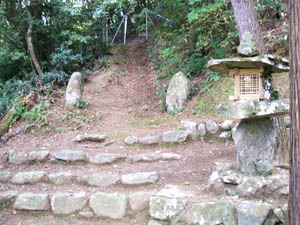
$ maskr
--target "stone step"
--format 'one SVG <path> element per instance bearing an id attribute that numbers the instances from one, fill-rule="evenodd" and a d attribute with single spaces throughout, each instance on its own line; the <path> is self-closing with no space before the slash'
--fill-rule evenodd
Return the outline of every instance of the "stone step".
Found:
<path id="1" fill-rule="evenodd" d="M 35 151 L 28 153 L 30 154 L 20 152 L 14 153 L 9 154 L 8 159 L 8 163 L 12 165 L 16 165 L 38 163 L 53 162 L 53 163 L 61 161 L 68 163 L 80 162 L 81 163 L 90 163 L 96 165 L 105 165 L 124 161 L 137 162 L 154 162 L 160 160 L 168 161 L 169 160 L 180 160 L 181 156 L 172 152 L 168 153 L 154 152 L 139 154 L 132 155 L 120 154 L 105 154 L 103 153 L 92 156 L 88 156 L 88 154 L 83 151 L 75 150 L 62 150 L 51 153 L 48 151 Z"/>
<path id="2" fill-rule="evenodd" d="M 8 171 L 0 171 L 0 182 L 5 183 L 10 183 L 14 185 L 31 185 L 43 182 L 44 183 L 48 183 L 58 185 L 71 184 L 71 183 L 79 185 L 79 184 L 102 187 L 107 187 L 113 185 L 124 185 L 128 186 L 143 185 L 152 184 L 156 183 L 159 179 L 159 175 L 155 172 L 143 172 L 123 174 L 114 174 L 96 173 L 78 176 L 70 172 L 63 172 L 47 174 L 46 172 L 42 171 L 38 171 L 20 172 L 13 175 Z"/>
<path id="3" fill-rule="evenodd" d="M 29 192 L 19 193 L 16 191 L 8 191 L 4 192 L 0 192 L 0 206 L 6 210 L 11 209 L 25 211 L 29 211 L 48 212 L 57 215 L 66 215 L 75 214 L 80 217 L 101 217 L 113 219 L 120 219 L 124 217 L 128 211 L 134 211 L 132 212 L 143 211 L 149 207 L 149 200 L 151 195 L 155 194 L 155 192 L 138 192 L 130 194 L 97 192 L 89 195 L 84 192 L 85 191 L 74 193 L 62 193 L 62 192 L 50 194 Z"/>
<path id="4" fill-rule="evenodd" d="M 287 204 L 282 204 L 282 202 L 272 202 L 252 201 L 236 198 L 216 199 L 204 200 L 198 196 L 180 190 L 175 186 L 170 185 L 159 191 L 138 192 L 126 193 L 116 192 L 110 193 L 97 191 L 89 194 L 83 191 L 73 192 L 42 193 L 22 192 L 12 191 L 0 192 L 0 206 L 5 209 L 5 213 L 16 211 L 15 214 L 20 211 L 43 213 L 59 216 L 66 216 L 82 218 L 93 218 L 100 221 L 105 220 L 118 221 L 106 224 L 121 224 L 123 225 L 136 224 L 131 222 L 137 217 L 143 213 L 145 221 L 140 224 L 146 224 L 151 225 L 156 224 L 160 225 L 183 224 L 224 224 L 241 225 L 245 224 L 258 225 L 265 222 L 269 224 L 284 224 L 287 216 Z M 130 218 L 131 223 L 122 223 L 122 219 Z"/>
<path id="5" fill-rule="evenodd" d="M 273 170 L 273 174 L 265 177 L 254 176 L 250 176 L 243 174 L 236 169 L 232 164 L 228 163 L 216 163 L 216 166 L 213 171 L 209 178 L 207 187 L 209 191 L 210 191 L 217 196 L 219 195 L 236 196 L 247 198 L 256 199 L 270 198 L 286 200 L 288 199 L 289 189 L 289 171 L 284 169 L 277 168 Z"/>

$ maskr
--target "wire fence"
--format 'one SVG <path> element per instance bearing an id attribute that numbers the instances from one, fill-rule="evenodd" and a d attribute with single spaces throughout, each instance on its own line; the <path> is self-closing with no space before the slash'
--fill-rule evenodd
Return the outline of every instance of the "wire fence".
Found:
<path id="1" fill-rule="evenodd" d="M 168 19 L 148 9 L 144 9 L 140 16 L 143 19 L 139 20 L 144 22 L 138 23 L 131 17 L 124 15 L 120 23 L 116 26 L 115 24 L 110 26 L 107 22 L 103 28 L 102 32 L 103 36 L 103 40 L 108 44 L 119 43 L 123 43 L 124 45 L 129 41 L 138 38 L 143 38 L 147 40 L 149 39 L 151 34 L 155 29 L 158 25 L 164 21 L 168 21 Z"/>

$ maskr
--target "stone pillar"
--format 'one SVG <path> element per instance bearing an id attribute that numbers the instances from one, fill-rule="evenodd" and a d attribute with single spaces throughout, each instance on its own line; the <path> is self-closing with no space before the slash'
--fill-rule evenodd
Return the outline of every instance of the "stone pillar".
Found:
<path id="1" fill-rule="evenodd" d="M 66 105 L 69 106 L 74 106 L 79 107 L 79 106 L 82 101 L 82 96 L 84 85 L 84 79 L 82 74 L 78 72 L 74 72 L 76 73 L 73 73 L 69 81 L 66 92 Z"/>
<path id="2" fill-rule="evenodd" d="M 272 163 L 276 146 L 276 131 L 273 126 L 271 118 L 256 118 L 254 119 L 249 119 L 241 121 L 233 135 L 234 141 L 237 147 L 237 163 L 238 169 L 243 173 L 248 175 L 259 176 L 266 176 L 271 174 L 272 168 Z"/>

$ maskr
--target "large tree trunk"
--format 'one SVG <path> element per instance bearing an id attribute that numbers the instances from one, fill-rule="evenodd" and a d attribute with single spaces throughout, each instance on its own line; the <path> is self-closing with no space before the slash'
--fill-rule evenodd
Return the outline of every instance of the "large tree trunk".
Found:
<path id="1" fill-rule="evenodd" d="M 235 19 L 237 23 L 237 26 L 239 35 L 239 39 L 242 40 L 242 36 L 244 32 L 250 32 L 254 37 L 257 44 L 259 50 L 261 54 L 265 54 L 265 50 L 259 24 L 257 19 L 257 15 L 254 6 L 253 0 L 231 0 L 234 12 Z"/>
<path id="2" fill-rule="evenodd" d="M 34 66 L 39 75 L 42 75 L 43 73 L 43 72 L 40 66 L 35 53 L 34 48 L 33 42 L 32 40 L 33 24 L 29 21 L 29 25 L 27 33 L 27 43 L 30 56 L 32 60 Z M 25 0 L 26 7 L 25 5 L 25 10 L 29 20 L 33 20 L 32 19 L 32 15 L 29 9 L 26 1 Z"/>
<path id="3" fill-rule="evenodd" d="M 288 167 L 289 161 L 289 140 L 288 133 L 286 127 L 286 126 L 283 115 L 278 117 L 274 117 L 273 120 L 273 126 L 275 127 L 277 135 L 277 144 L 274 155 L 274 160 L 277 165 L 277 166 L 281 167 L 284 166 Z"/>
<path id="4" fill-rule="evenodd" d="M 290 175 L 289 198 L 289 225 L 300 225 L 300 0 L 289 0 L 290 28 L 290 95 L 291 127 L 290 150 Z"/>

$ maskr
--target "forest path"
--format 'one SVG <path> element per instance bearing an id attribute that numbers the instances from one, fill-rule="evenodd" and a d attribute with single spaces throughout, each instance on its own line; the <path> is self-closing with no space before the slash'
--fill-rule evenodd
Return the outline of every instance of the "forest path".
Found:
<path id="1" fill-rule="evenodd" d="M 129 146 L 124 143 L 124 139 L 128 136 L 144 137 L 150 135 L 160 135 L 164 132 L 178 129 L 179 123 L 182 119 L 198 122 L 202 120 L 189 112 L 173 115 L 159 112 L 159 100 L 154 93 L 158 90 L 153 86 L 156 76 L 146 52 L 147 42 L 134 41 L 125 46 L 121 46 L 109 61 L 116 63 L 108 69 L 95 71 L 86 84 L 83 98 L 88 104 L 86 108 L 70 111 L 64 105 L 64 97 L 53 102 L 48 110 L 48 128 L 32 129 L 31 132 L 22 133 L 1 144 L 1 171 L 7 171 L 13 176 L 19 172 L 44 171 L 46 175 L 69 171 L 78 178 L 88 174 L 124 174 L 142 172 L 155 172 L 160 176 L 159 181 L 153 184 L 128 186 L 119 183 L 114 185 L 97 187 L 80 183 L 79 180 L 57 186 L 49 181 L 41 181 L 35 184 L 16 185 L 9 181 L 0 185 L 0 191 L 15 191 L 19 194 L 27 192 L 38 193 L 47 193 L 50 198 L 58 192 L 77 193 L 84 191 L 89 197 L 97 192 L 130 194 L 142 191 L 154 192 L 162 189 L 167 185 L 174 185 L 192 197 L 191 201 L 207 201 L 215 198 L 206 191 L 207 181 L 215 162 L 234 162 L 235 152 L 233 145 L 212 141 L 204 142 L 197 140 L 190 140 L 182 144 L 162 144 L 147 146 L 137 145 Z M 113 221 L 96 218 L 89 219 L 70 216 L 62 217 L 53 215 L 48 211 L 42 213 L 23 211 L 17 211 L 9 207 L 1 212 L 0 221 L 8 225 L 19 224 L 23 225 L 40 224 L 46 225 L 63 224 L 85 225 L 94 224 L 142 225 L 147 224 L 149 217 L 148 213 L 135 213 L 128 210 L 126 215 L 121 221 Z M 180 160 L 140 162 L 120 161 L 99 166 L 88 163 L 73 163 L 57 161 L 53 157 L 53 153 L 63 149 L 78 150 L 83 151 L 90 157 L 100 154 L 124 154 L 128 157 L 148 153 L 175 153 L 181 156 Z M 14 165 L 7 162 L 7 157 L 19 153 L 27 154 L 31 151 L 46 150 L 50 152 L 50 157 L 46 162 L 34 163 L 28 160 L 19 165 Z M 85 134 L 101 133 L 109 136 L 104 143 L 89 142 L 85 143 L 77 143 L 73 141 L 76 135 Z M 21 121 L 17 126 L 22 127 L 31 121 Z"/>

